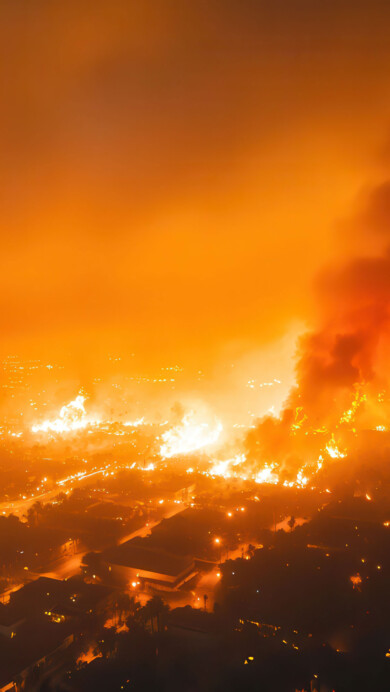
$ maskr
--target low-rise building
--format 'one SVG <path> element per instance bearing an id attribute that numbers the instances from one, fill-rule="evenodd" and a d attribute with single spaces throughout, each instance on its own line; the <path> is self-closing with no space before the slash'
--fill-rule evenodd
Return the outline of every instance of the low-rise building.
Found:
<path id="1" fill-rule="evenodd" d="M 107 564 L 113 575 L 131 582 L 140 579 L 144 581 L 158 584 L 160 587 L 170 589 L 176 588 L 196 574 L 194 560 L 189 557 L 180 557 L 158 549 L 148 548 L 138 545 L 135 541 L 131 540 L 122 545 L 109 549 L 103 553 L 103 560 Z"/>
<path id="2" fill-rule="evenodd" d="M 22 689 L 31 689 L 32 681 L 49 672 L 55 670 L 66 662 L 69 648 L 83 630 L 83 624 L 89 616 L 103 614 L 114 598 L 115 591 L 100 584 L 87 584 L 79 577 L 62 580 L 41 577 L 30 582 L 11 594 L 9 604 L 0 606 L 0 692 L 13 692 Z"/>

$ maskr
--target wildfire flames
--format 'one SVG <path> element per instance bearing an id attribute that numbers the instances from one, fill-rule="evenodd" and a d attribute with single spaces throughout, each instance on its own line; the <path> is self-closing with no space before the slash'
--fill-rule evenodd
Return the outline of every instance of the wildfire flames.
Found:
<path id="1" fill-rule="evenodd" d="M 198 422 L 195 418 L 194 414 L 191 412 L 183 417 L 181 424 L 162 434 L 163 443 L 160 448 L 160 454 L 164 459 L 182 455 L 187 455 L 199 450 L 214 445 L 219 439 L 223 429 L 222 423 L 216 422 L 213 426 L 205 422 Z"/>
<path id="2" fill-rule="evenodd" d="M 35 433 L 43 432 L 44 433 L 51 432 L 61 434 L 77 431 L 86 428 L 87 426 L 97 422 L 92 420 L 87 416 L 84 404 L 86 400 L 82 394 L 79 394 L 75 399 L 68 404 L 63 406 L 60 411 L 58 418 L 51 420 L 49 419 L 44 421 L 40 424 L 32 426 L 32 431 Z"/>
<path id="3" fill-rule="evenodd" d="M 210 458 L 209 467 L 204 471 L 204 461 L 217 444 L 221 447 L 221 434 L 224 428 L 220 421 L 207 422 L 192 411 L 184 415 L 182 421 L 156 438 L 156 443 L 162 439 L 155 454 L 164 460 L 202 452 L 207 456 L 202 458 L 203 469 L 194 467 L 211 478 L 250 480 L 259 484 L 280 484 L 286 487 L 318 487 L 318 474 L 332 464 L 338 463 L 348 457 L 345 436 L 352 433 L 356 438 L 357 417 L 366 415 L 366 409 L 372 407 L 372 396 L 365 392 L 363 384 L 359 384 L 348 408 L 342 412 L 332 432 L 324 425 L 314 428 L 310 423 L 310 418 L 301 405 L 294 411 L 286 407 L 279 417 L 267 416 L 251 429 L 244 440 L 236 440 L 236 445 L 242 449 L 235 455 L 225 459 Z M 80 393 L 73 401 L 62 407 L 57 418 L 45 420 L 31 428 L 34 433 L 62 435 L 72 433 L 80 433 L 92 426 L 97 429 L 103 429 L 111 422 L 94 418 L 87 414 L 85 407 L 86 398 Z M 122 426 L 135 428 L 146 424 L 143 417 L 130 422 L 125 422 Z M 386 404 L 386 398 L 383 393 L 376 398 L 375 409 Z M 371 425 L 372 431 L 383 433 L 385 426 Z M 151 463 L 148 469 L 154 470 L 157 466 Z M 194 472 L 193 463 L 188 472 Z M 247 451 L 242 451 L 243 445 Z"/>
<path id="4" fill-rule="evenodd" d="M 297 386 L 292 390 L 279 418 L 269 416 L 259 421 L 255 429 L 249 432 L 245 445 L 248 464 L 254 469 L 260 482 L 281 482 L 286 485 L 315 485 L 317 474 L 349 457 L 358 449 L 359 443 L 369 445 L 367 431 L 386 434 L 390 408 L 390 399 L 386 393 L 390 338 L 390 251 L 389 236 L 390 182 L 387 181 L 371 191 L 360 214 L 353 219 L 353 228 L 360 247 L 368 247 L 368 252 L 339 264 L 335 264 L 321 273 L 317 283 L 317 329 L 300 339 L 296 368 Z M 369 446 L 370 453 L 379 449 L 377 440 L 375 447 Z"/>
<path id="5" fill-rule="evenodd" d="M 288 487 L 313 487 L 319 485 L 321 477 L 330 469 L 337 468 L 355 453 L 360 440 L 368 440 L 366 432 L 371 431 L 386 444 L 390 403 L 386 390 L 390 340 L 390 252 L 388 212 L 390 208 L 390 183 L 386 182 L 373 191 L 362 216 L 356 223 L 357 247 L 363 247 L 368 237 L 370 251 L 323 272 L 318 282 L 317 330 L 303 336 L 299 343 L 296 366 L 296 383 L 278 417 L 269 415 L 248 426 L 249 431 L 243 439 L 230 439 L 225 459 L 216 460 L 211 457 L 207 474 L 211 477 L 251 479 L 258 483 L 281 484 Z M 221 434 L 224 429 L 224 439 L 230 438 L 227 429 L 219 420 L 201 419 L 191 412 L 184 415 L 182 421 L 156 438 L 159 448 L 155 455 L 165 460 L 202 451 L 210 455 L 217 444 L 222 449 Z M 33 433 L 66 433 L 101 424 L 87 416 L 84 405 L 85 399 L 81 394 L 61 409 L 59 417 L 33 426 Z M 143 423 L 143 419 L 137 419 L 133 426 Z"/>

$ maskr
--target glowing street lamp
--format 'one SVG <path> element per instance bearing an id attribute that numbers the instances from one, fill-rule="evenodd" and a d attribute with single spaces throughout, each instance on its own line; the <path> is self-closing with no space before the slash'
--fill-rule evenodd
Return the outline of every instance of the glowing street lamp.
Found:
<path id="1" fill-rule="evenodd" d="M 215 545 L 220 547 L 220 562 L 222 562 L 222 542 L 221 538 L 217 537 L 214 538 L 214 543 Z"/>

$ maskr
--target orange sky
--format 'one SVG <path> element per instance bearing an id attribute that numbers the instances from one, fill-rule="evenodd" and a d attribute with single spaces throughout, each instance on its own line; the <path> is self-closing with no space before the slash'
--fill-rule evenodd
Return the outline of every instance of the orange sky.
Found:
<path id="1" fill-rule="evenodd" d="M 0 11 L 1 77 L 0 135 L 1 139 L 0 180 L 1 210 L 0 301 L 3 352 L 73 353 L 77 359 L 108 350 L 142 352 L 145 363 L 166 361 L 213 362 L 228 352 L 245 353 L 282 336 L 296 322 L 311 324 L 314 318 L 312 284 L 319 270 L 332 256 L 354 250 L 353 232 L 341 244 L 338 236 L 362 186 L 380 178 L 389 128 L 390 97 L 388 32 L 390 8 L 378 0 L 296 1 L 198 0 L 70 0 L 66 2 L 3 0 Z"/>

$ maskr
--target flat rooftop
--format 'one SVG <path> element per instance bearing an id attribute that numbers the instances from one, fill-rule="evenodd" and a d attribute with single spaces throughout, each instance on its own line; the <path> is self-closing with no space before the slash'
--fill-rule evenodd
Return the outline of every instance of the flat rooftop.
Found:
<path id="1" fill-rule="evenodd" d="M 132 540 L 121 545 L 107 550 L 103 554 L 104 559 L 110 563 L 131 568 L 136 569 L 163 574 L 174 577 L 178 576 L 193 565 L 193 561 L 191 557 L 180 557 L 159 549 L 148 548 L 142 547 Z"/>

